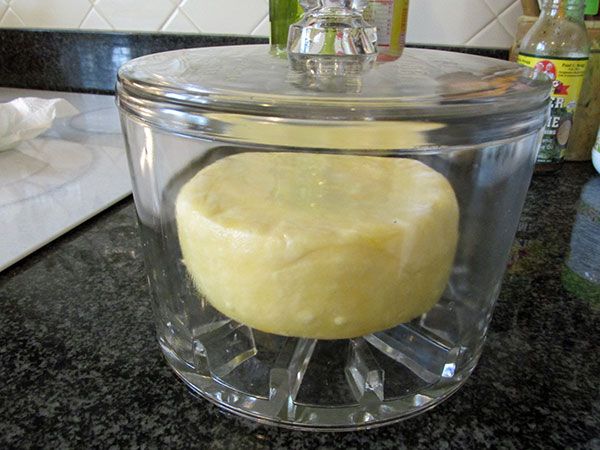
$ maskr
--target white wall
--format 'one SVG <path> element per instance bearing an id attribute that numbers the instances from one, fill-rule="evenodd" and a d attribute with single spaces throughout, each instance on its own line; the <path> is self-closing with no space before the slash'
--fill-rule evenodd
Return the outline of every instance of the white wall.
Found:
<path id="1" fill-rule="evenodd" d="M 11 28 L 95 29 L 100 30 L 180 32 L 234 34 L 267 36 L 269 32 L 268 15 L 268 0 L 0 0 L 0 28 Z M 522 12 L 520 0 L 411 0 L 408 29 L 408 41 L 414 43 L 481 46 L 488 47 L 508 47 L 512 44 L 517 18 Z"/>

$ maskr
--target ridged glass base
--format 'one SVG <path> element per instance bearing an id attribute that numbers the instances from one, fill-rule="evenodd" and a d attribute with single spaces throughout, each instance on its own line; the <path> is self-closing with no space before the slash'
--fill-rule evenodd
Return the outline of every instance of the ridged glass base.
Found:
<path id="1" fill-rule="evenodd" d="M 194 342 L 193 361 L 187 361 L 175 352 L 172 345 L 163 338 L 158 339 L 170 366 L 192 391 L 228 411 L 262 423 L 303 430 L 337 431 L 367 429 L 399 421 L 427 411 L 453 394 L 467 379 L 475 365 L 475 360 L 457 370 L 454 363 L 461 352 L 457 349 L 448 349 L 422 335 L 417 336 L 409 326 L 402 326 L 362 338 L 333 341 L 323 341 L 277 336 L 259 332 L 229 320 L 203 336 L 201 342 Z M 418 349 L 421 344 L 429 347 L 427 361 L 419 359 L 403 352 L 402 341 L 410 342 L 410 348 Z M 223 342 L 230 342 L 231 348 L 223 348 Z M 431 349 L 437 345 L 437 353 Z"/>

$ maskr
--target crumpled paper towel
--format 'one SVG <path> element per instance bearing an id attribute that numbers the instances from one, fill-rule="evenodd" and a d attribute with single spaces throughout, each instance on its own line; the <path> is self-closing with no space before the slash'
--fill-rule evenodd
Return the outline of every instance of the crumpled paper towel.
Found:
<path id="1" fill-rule="evenodd" d="M 44 99 L 32 97 L 20 97 L 8 103 L 0 104 L 0 151 L 8 150 L 14 147 L 21 142 L 27 140 L 32 139 L 39 135 L 51 127 L 54 120 L 58 118 L 67 117 L 75 115 L 79 112 L 76 108 L 67 101 L 63 99 Z"/>

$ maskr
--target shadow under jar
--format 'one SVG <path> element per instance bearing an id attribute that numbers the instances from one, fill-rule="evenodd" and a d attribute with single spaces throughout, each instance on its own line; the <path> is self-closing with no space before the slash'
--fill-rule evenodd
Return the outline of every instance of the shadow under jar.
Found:
<path id="1" fill-rule="evenodd" d="M 445 400 L 465 382 L 479 358 L 534 165 L 549 98 L 549 84 L 528 78 L 528 70 L 507 62 L 468 55 L 408 48 L 398 60 L 367 67 L 344 66 L 346 60 L 309 58 L 301 62 L 270 55 L 268 45 L 183 50 L 147 56 L 124 65 L 119 72 L 118 96 L 160 345 L 171 367 L 192 390 L 227 410 L 266 423 L 302 429 L 347 430 L 374 427 L 418 414 Z"/>

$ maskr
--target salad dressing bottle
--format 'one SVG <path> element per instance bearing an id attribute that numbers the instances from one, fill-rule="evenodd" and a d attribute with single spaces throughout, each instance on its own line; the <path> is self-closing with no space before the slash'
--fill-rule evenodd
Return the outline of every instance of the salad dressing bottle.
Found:
<path id="1" fill-rule="evenodd" d="M 589 57 L 590 45 L 584 21 L 585 0 L 544 0 L 540 17 L 523 39 L 520 48 L 517 62 L 523 65 L 534 69 L 534 77 L 545 73 L 553 82 L 551 106 L 551 115 L 547 122 L 537 160 L 536 172 L 556 171 L 561 166 L 567 146 L 569 136 Z"/>

